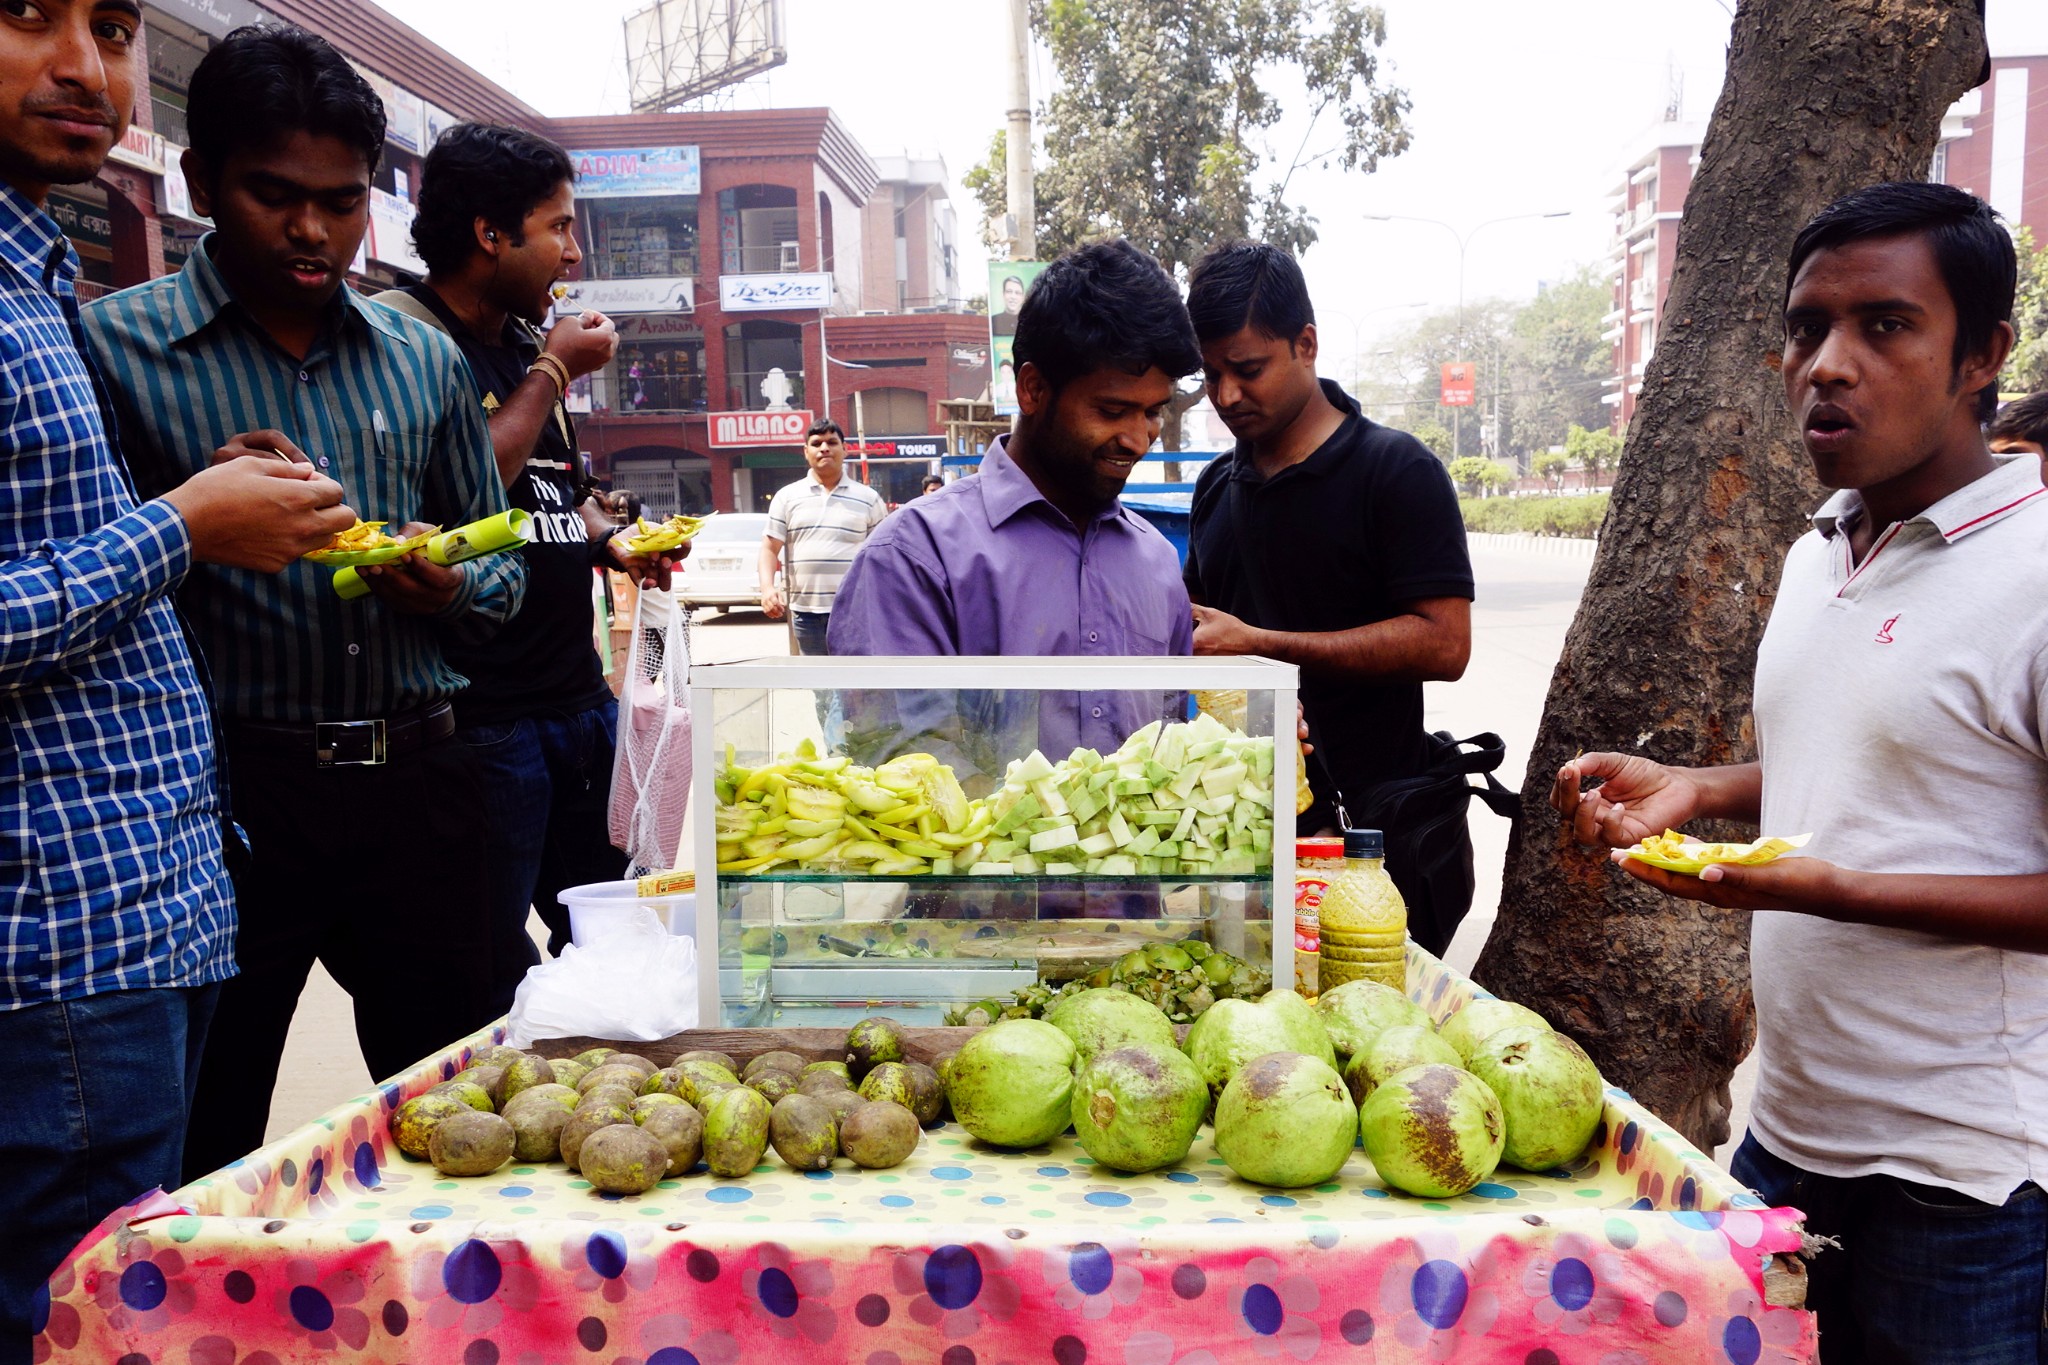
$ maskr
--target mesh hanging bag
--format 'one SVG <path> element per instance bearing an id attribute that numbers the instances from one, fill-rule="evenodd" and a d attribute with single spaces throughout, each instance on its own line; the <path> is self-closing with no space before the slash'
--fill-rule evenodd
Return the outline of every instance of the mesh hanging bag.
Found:
<path id="1" fill-rule="evenodd" d="M 692 722 L 688 692 L 690 658 L 689 611 L 675 604 L 670 595 L 649 586 L 638 592 L 620 705 L 615 762 L 610 801 L 610 837 L 640 871 L 669 869 L 677 866 L 693 769 Z"/>

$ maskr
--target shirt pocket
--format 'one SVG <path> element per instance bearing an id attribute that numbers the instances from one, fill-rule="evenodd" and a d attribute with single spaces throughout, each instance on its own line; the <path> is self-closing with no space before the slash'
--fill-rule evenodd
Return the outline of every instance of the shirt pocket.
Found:
<path id="1" fill-rule="evenodd" d="M 322 469 L 344 485 L 350 505 L 364 521 L 388 521 L 392 530 L 410 520 L 437 521 L 443 513 L 421 506 L 433 444 L 431 435 L 399 430 L 379 431 L 367 428 L 350 432 L 348 462 L 346 470 Z M 318 465 L 320 455 L 309 450 Z"/>
<path id="2" fill-rule="evenodd" d="M 1122 653 L 1129 657 L 1163 657 L 1171 654 L 1167 641 L 1134 629 L 1128 629 L 1123 632 L 1126 646 Z"/>

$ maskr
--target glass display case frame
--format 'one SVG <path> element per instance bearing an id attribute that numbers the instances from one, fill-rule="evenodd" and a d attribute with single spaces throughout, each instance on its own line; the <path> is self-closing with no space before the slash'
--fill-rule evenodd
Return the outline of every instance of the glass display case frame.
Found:
<path id="1" fill-rule="evenodd" d="M 1271 948 L 1258 944 L 1257 965 L 1270 968 L 1275 987 L 1293 986 L 1294 797 L 1298 765 L 1297 730 L 1299 670 L 1293 665 L 1255 657 L 858 657 L 794 656 L 692 666 L 693 766 L 687 833 L 697 873 L 696 934 L 701 1024 L 707 1028 L 775 1023 L 776 998 L 752 1000 L 736 913 L 725 905 L 734 889 L 786 886 L 849 887 L 855 885 L 1043 888 L 1117 884 L 1198 889 L 1208 905 L 1212 892 L 1227 906 L 1231 888 L 1259 888 Z M 1150 874 L 1127 878 L 1060 873 L 888 877 L 719 874 L 716 778 L 751 693 L 810 692 L 824 730 L 825 694 L 938 693 L 955 691 L 988 693 L 1243 692 L 1249 697 L 1247 735 L 1272 738 L 1274 823 L 1269 866 L 1248 874 Z M 871 989 L 847 992 L 849 1020 L 910 995 L 933 1004 L 1003 995 L 1040 977 L 1036 969 L 991 970 L 987 965 L 948 957 L 928 965 L 862 957 L 857 974 L 837 965 L 842 981 Z M 773 725 L 765 714 L 744 723 L 754 728 L 741 763 L 764 761 L 760 731 Z M 1225 934 L 1243 935 L 1246 893 L 1238 898 L 1237 924 L 1219 924 Z M 783 967 L 786 984 L 802 968 Z M 1055 763 L 1067 755 L 1046 753 Z"/>

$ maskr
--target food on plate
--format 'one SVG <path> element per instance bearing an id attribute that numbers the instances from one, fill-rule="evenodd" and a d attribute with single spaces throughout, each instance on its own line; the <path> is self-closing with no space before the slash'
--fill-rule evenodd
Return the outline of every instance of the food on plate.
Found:
<path id="1" fill-rule="evenodd" d="M 636 519 L 636 531 L 624 539 L 626 549 L 633 554 L 660 553 L 677 548 L 694 537 L 709 518 L 703 518 L 675 515 L 658 524 L 651 524 L 643 517 Z"/>
<path id="2" fill-rule="evenodd" d="M 1696 876 L 1708 866 L 1717 865 L 1757 866 L 1767 864 L 1788 853 L 1802 848 L 1812 839 L 1810 834 L 1787 837 L 1762 838 L 1743 844 L 1698 842 L 1668 828 L 1663 834 L 1646 838 L 1624 851 L 1630 858 L 1679 874 Z"/>

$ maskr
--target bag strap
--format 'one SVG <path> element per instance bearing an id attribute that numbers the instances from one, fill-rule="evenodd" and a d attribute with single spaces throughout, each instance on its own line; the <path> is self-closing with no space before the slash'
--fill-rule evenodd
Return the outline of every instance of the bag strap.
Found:
<path id="1" fill-rule="evenodd" d="M 446 335 L 448 328 L 433 310 L 403 288 L 392 288 L 370 296 L 370 301 L 392 309 L 413 318 Z"/>
<path id="2" fill-rule="evenodd" d="M 1447 731 L 1438 731 L 1430 736 L 1438 745 L 1431 771 L 1452 774 L 1482 777 L 1482 785 L 1468 786 L 1472 794 L 1503 818 L 1515 820 L 1523 813 L 1520 795 L 1504 786 L 1493 774 L 1505 759 L 1505 743 L 1496 733 L 1485 732 L 1463 739 L 1456 739 Z"/>

